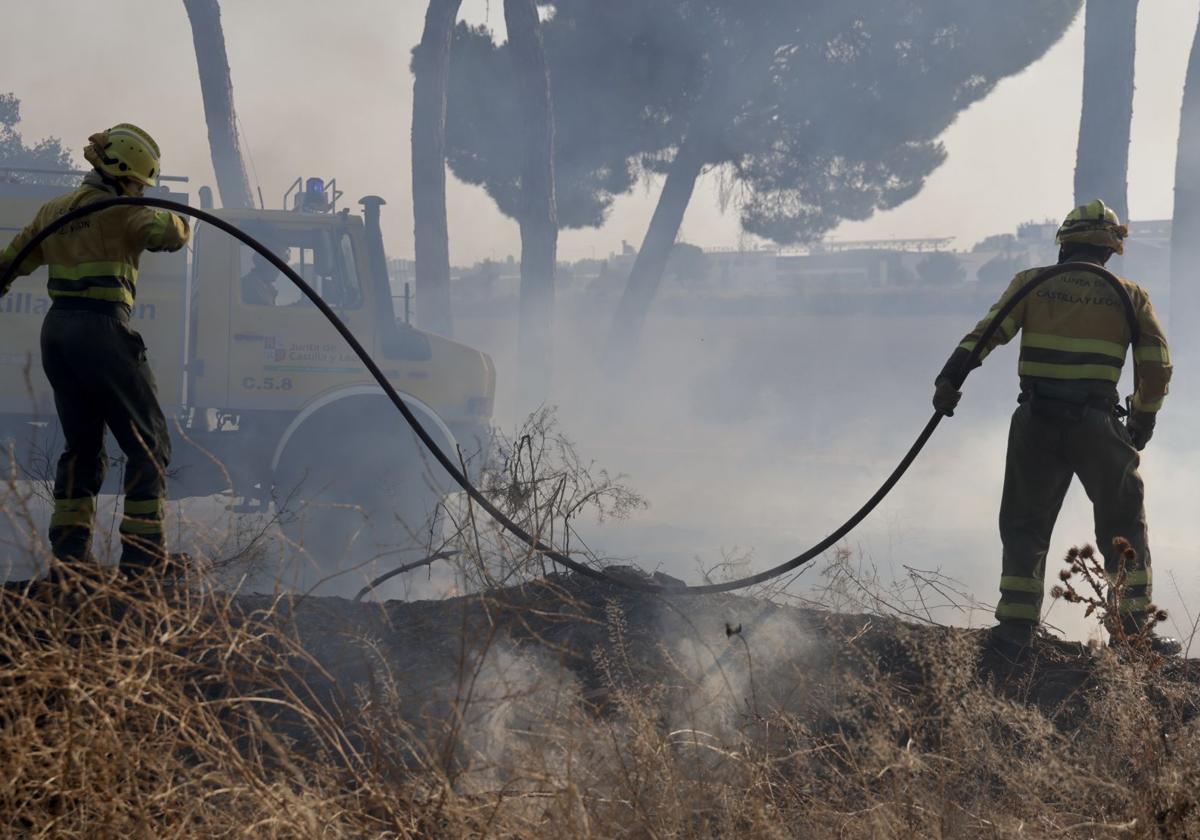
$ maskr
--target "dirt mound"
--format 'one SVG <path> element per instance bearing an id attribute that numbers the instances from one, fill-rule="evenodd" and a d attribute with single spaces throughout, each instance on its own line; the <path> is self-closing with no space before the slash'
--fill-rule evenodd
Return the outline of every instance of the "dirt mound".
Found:
<path id="1" fill-rule="evenodd" d="M 1041 636 L 1027 653 L 1015 659 L 987 645 L 986 631 L 916 624 L 881 615 L 834 613 L 732 595 L 701 596 L 653 594 L 602 585 L 573 575 L 556 575 L 519 586 L 449 600 L 358 604 L 337 598 L 305 598 L 285 610 L 300 640 L 328 672 L 310 677 L 331 691 L 392 681 L 426 714 L 431 703 L 441 706 L 464 675 L 495 651 L 535 659 L 541 669 L 560 669 L 579 686 L 583 700 L 599 715 L 608 711 L 613 691 L 626 686 L 647 687 L 664 683 L 714 688 L 734 713 L 752 716 L 797 706 L 800 686 L 811 693 L 804 706 L 834 701 L 847 685 L 880 682 L 916 698 L 945 676 L 947 650 L 954 651 L 956 669 L 970 668 L 970 682 L 1037 711 L 1063 729 L 1075 728 L 1087 715 L 1088 697 L 1110 674 L 1115 656 L 1107 650 Z M 1200 660 L 1177 659 L 1152 662 L 1153 683 L 1178 690 L 1174 719 L 1186 724 L 1200 710 Z"/>

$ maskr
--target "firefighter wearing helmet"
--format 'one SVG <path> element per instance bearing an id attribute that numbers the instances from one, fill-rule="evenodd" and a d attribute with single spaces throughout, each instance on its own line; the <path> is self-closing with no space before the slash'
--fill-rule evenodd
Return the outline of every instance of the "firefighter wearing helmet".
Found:
<path id="1" fill-rule="evenodd" d="M 48 266 L 48 290 L 52 304 L 44 319 L 41 335 L 42 365 L 52 387 L 66 446 L 57 466 L 49 534 L 54 556 L 65 562 L 88 562 L 97 500 L 106 472 L 105 429 L 111 431 L 126 456 L 123 516 L 119 527 L 122 543 L 121 570 L 131 577 L 166 564 L 164 531 L 165 473 L 170 458 L 170 440 L 141 336 L 129 326 L 136 294 L 139 261 L 142 251 L 175 251 L 185 246 L 190 232 L 185 218 L 166 211 L 136 206 L 116 206 L 76 220 L 42 242 L 17 268 L 16 275 L 26 275 L 42 265 Z M 160 150 L 150 135 L 136 126 L 124 122 L 90 137 L 83 155 L 94 168 L 74 191 L 46 203 L 0 254 L 0 270 L 6 270 L 26 243 L 56 218 L 83 205 L 120 196 L 139 196 L 160 175 Z"/>
<path id="2" fill-rule="evenodd" d="M 1117 389 L 1128 346 L 1134 341 L 1124 306 L 1114 289 L 1099 275 L 1082 271 L 1063 273 L 1043 283 L 1018 303 L 981 351 L 980 359 L 1021 332 L 1019 365 L 1020 397 L 1011 421 L 1000 515 L 1000 530 L 1003 552 L 999 602 L 990 641 L 1001 651 L 1018 655 L 1030 645 L 1040 620 L 1047 552 L 1054 524 L 1073 475 L 1078 477 L 1093 504 L 1097 541 L 1110 577 L 1124 565 L 1126 576 L 1122 601 L 1115 605 L 1125 634 L 1140 632 L 1151 618 L 1151 564 L 1138 455 L 1151 437 L 1172 371 L 1166 339 L 1144 289 L 1129 280 L 1120 280 L 1131 299 L 1140 332 L 1133 353 L 1137 386 L 1124 424 Z M 1059 262 L 1087 262 L 1103 266 L 1114 253 L 1121 254 L 1128 231 L 1111 208 L 1097 199 L 1072 211 L 1058 229 Z M 935 381 L 934 408 L 950 417 L 958 404 L 966 362 L 992 318 L 1006 301 L 1043 269 L 1035 268 L 1018 273 L 991 312 L 962 340 Z M 1163 655 L 1181 652 L 1177 640 L 1151 636 L 1152 648 Z M 1136 556 L 1121 558 L 1112 545 L 1117 537 L 1128 541 Z"/>

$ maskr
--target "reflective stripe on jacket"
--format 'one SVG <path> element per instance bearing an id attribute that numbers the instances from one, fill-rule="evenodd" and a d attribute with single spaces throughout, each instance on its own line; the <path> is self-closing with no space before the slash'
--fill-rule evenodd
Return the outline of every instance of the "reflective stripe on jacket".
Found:
<path id="1" fill-rule="evenodd" d="M 1117 385 L 1131 338 L 1124 304 L 1104 279 L 1088 272 L 1068 272 L 1044 282 L 1017 304 L 981 352 L 981 359 L 997 346 L 1006 343 L 1021 332 L 1020 376 L 1064 381 L 1099 381 Z M 1139 410 L 1149 412 L 1160 410 L 1172 372 L 1166 339 L 1144 289 L 1132 281 L 1120 279 L 1131 298 L 1140 329 L 1139 342 L 1133 353 L 1138 385 L 1132 404 Z M 988 324 L 1006 301 L 1044 268 L 1036 268 L 1018 273 L 995 306 L 964 339 L 959 347 L 969 352 L 974 349 Z"/>
<path id="2" fill-rule="evenodd" d="M 113 207 L 73 221 L 42 242 L 18 268 L 17 276 L 27 275 L 42 265 L 47 265 L 49 272 L 48 290 L 51 298 L 79 297 L 133 306 L 140 255 L 142 251 L 176 251 L 186 244 L 189 234 L 187 220 L 168 211 L 145 207 Z M 81 206 L 117 196 L 115 192 L 96 173 L 90 173 L 77 190 L 43 204 L 28 227 L 16 235 L 0 255 L 0 271 L 6 269 L 24 245 L 53 220 Z"/>

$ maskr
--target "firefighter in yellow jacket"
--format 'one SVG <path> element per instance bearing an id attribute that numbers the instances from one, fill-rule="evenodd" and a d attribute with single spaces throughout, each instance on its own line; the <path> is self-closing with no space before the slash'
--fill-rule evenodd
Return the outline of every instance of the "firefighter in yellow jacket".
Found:
<path id="1" fill-rule="evenodd" d="M 1128 573 L 1124 600 L 1118 606 L 1125 631 L 1133 632 L 1145 625 L 1151 600 L 1151 566 L 1138 456 L 1151 437 L 1172 371 L 1165 337 L 1144 289 L 1129 280 L 1120 280 L 1133 303 L 1140 334 L 1133 352 L 1137 385 L 1126 422 L 1121 424 L 1117 386 L 1132 336 L 1123 302 L 1103 278 L 1091 272 L 1067 272 L 1045 282 L 1019 302 L 982 350 L 981 357 L 1021 333 L 1019 368 L 1021 395 L 1011 423 L 1000 517 L 1003 563 L 993 643 L 1007 651 L 1018 651 L 1029 644 L 1040 620 L 1046 558 L 1053 526 L 1073 476 L 1078 476 L 1094 507 L 1096 536 L 1108 572 L 1115 573 L 1121 563 L 1112 546 L 1114 537 L 1126 538 L 1138 555 Z M 1111 209 L 1098 200 L 1072 210 L 1058 231 L 1059 262 L 1081 261 L 1103 266 L 1113 253 L 1121 254 L 1127 230 Z M 994 308 L 958 346 L 936 381 L 934 408 L 950 416 L 962 395 L 957 389 L 968 357 L 997 310 L 1042 269 L 1019 272 Z M 1151 643 L 1159 653 L 1176 654 L 1181 648 L 1176 640 L 1154 636 Z"/>
<path id="2" fill-rule="evenodd" d="M 55 556 L 66 561 L 88 560 L 97 498 L 106 472 L 105 426 L 112 432 L 126 457 L 124 514 L 119 527 L 122 540 L 121 568 L 131 576 L 166 562 L 164 533 L 165 473 L 170 457 L 169 435 L 141 337 L 129 326 L 141 251 L 178 251 L 190 236 L 187 221 L 172 213 L 145 207 L 118 206 L 80 218 L 44 240 L 16 270 L 21 276 L 47 264 L 52 305 L 44 320 L 41 336 L 42 364 L 53 390 L 66 446 L 57 466 L 49 536 Z M 83 155 L 94 168 L 75 191 L 46 203 L 0 255 L 0 269 L 7 269 L 21 248 L 51 221 L 80 206 L 114 197 L 141 195 L 159 173 L 159 148 L 149 134 L 128 123 L 91 136 Z"/>

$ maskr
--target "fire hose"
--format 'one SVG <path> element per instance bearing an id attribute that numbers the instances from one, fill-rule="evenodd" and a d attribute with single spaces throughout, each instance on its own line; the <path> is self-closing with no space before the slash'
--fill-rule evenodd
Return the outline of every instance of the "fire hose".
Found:
<path id="1" fill-rule="evenodd" d="M 365 348 L 336 313 L 304 279 L 270 249 L 234 225 L 209 212 L 169 200 L 151 197 L 122 197 L 92 202 L 65 213 L 43 228 L 19 250 L 0 280 L 0 289 L 6 289 L 20 266 L 47 237 L 76 219 L 117 206 L 144 206 L 168 210 L 200 220 L 225 232 L 260 254 L 285 275 L 330 323 L 354 351 L 378 385 L 437 462 L 466 494 L 502 527 L 533 550 L 577 574 L 601 583 L 644 592 L 697 595 L 729 592 L 769 581 L 796 569 L 824 553 L 855 529 L 888 495 L 927 444 L 944 416 L 935 411 L 907 452 L 873 495 L 839 527 L 801 554 L 769 569 L 739 579 L 693 586 L 668 586 L 610 575 L 574 559 L 526 531 L 503 512 L 477 488 L 423 426 Z M 960 389 L 969 372 L 980 364 L 983 349 L 1017 305 L 1038 287 L 1054 277 L 1070 272 L 1087 272 L 1097 275 L 1116 291 L 1130 325 L 1133 347 L 1139 333 L 1134 305 L 1120 279 L 1099 265 L 1082 262 L 1065 262 L 1040 271 L 998 307 L 965 362 L 955 387 Z"/>

